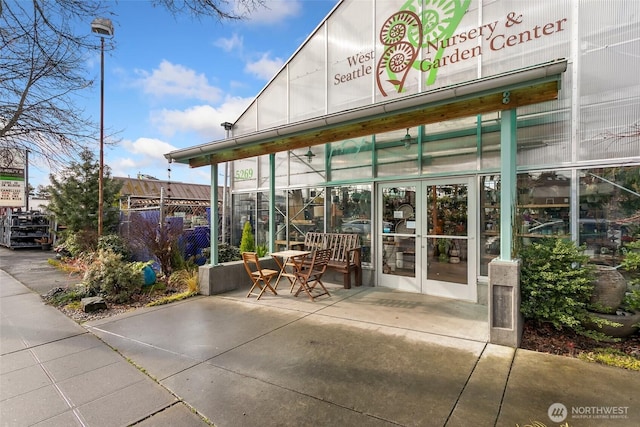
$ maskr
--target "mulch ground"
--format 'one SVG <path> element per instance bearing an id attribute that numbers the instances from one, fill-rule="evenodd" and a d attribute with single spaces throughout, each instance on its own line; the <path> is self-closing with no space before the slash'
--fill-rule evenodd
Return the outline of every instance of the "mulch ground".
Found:
<path id="1" fill-rule="evenodd" d="M 559 331 L 549 324 L 539 324 L 529 321 L 525 321 L 522 343 L 520 347 L 526 349 L 541 352 L 571 357 L 577 357 L 578 354 L 591 351 L 597 348 L 609 348 L 618 350 L 632 356 L 640 359 L 640 334 L 636 334 L 620 342 L 600 342 L 573 332 L 564 330 Z"/>

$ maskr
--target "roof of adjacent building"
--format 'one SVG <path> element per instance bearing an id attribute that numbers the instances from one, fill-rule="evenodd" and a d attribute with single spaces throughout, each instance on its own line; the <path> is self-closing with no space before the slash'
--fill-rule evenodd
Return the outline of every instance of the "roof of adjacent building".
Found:
<path id="1" fill-rule="evenodd" d="M 133 198 L 160 198 L 162 189 L 164 192 L 164 197 L 169 198 L 174 200 L 209 201 L 211 197 L 209 185 L 179 182 L 155 179 L 151 177 L 142 178 L 120 177 L 113 177 L 113 179 L 122 182 L 123 186 L 120 192 L 122 196 L 129 196 Z M 223 188 L 219 186 L 218 191 L 219 198 L 222 197 Z"/>

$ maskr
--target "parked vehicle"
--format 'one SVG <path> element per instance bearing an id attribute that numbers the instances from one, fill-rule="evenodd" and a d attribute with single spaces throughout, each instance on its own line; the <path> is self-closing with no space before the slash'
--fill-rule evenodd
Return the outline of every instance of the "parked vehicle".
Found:
<path id="1" fill-rule="evenodd" d="M 355 219 L 344 222 L 341 227 L 341 232 L 346 233 L 367 234 L 371 233 L 371 219 Z M 394 223 L 384 221 L 383 226 L 384 232 L 393 232 Z"/>

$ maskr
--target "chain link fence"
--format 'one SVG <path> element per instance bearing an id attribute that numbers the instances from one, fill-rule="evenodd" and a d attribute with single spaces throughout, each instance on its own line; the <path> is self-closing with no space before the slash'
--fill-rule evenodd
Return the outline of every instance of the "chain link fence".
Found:
<path id="1" fill-rule="evenodd" d="M 129 197 L 120 201 L 120 214 L 119 235 L 128 240 L 132 240 L 139 231 L 140 220 L 159 225 L 163 223 L 179 231 L 178 244 L 182 252 L 184 259 L 193 259 L 198 264 L 202 265 L 206 260 L 210 244 L 210 200 L 178 200 L 158 198 Z M 149 259 L 150 253 L 135 253 L 133 258 L 141 260 Z M 218 225 L 218 236 L 222 236 L 222 230 Z M 215 224 L 223 223 L 219 220 Z"/>

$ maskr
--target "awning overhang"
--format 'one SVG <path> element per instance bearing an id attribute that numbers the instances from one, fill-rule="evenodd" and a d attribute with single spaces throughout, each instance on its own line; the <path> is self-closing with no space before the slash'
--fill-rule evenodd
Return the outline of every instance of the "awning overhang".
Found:
<path id="1" fill-rule="evenodd" d="M 529 105 L 557 99 L 561 82 L 561 75 L 567 70 L 567 59 L 561 59 L 515 71 L 387 101 L 253 133 L 175 151 L 165 154 L 168 160 L 197 167 L 291 150 L 401 129 Z"/>

